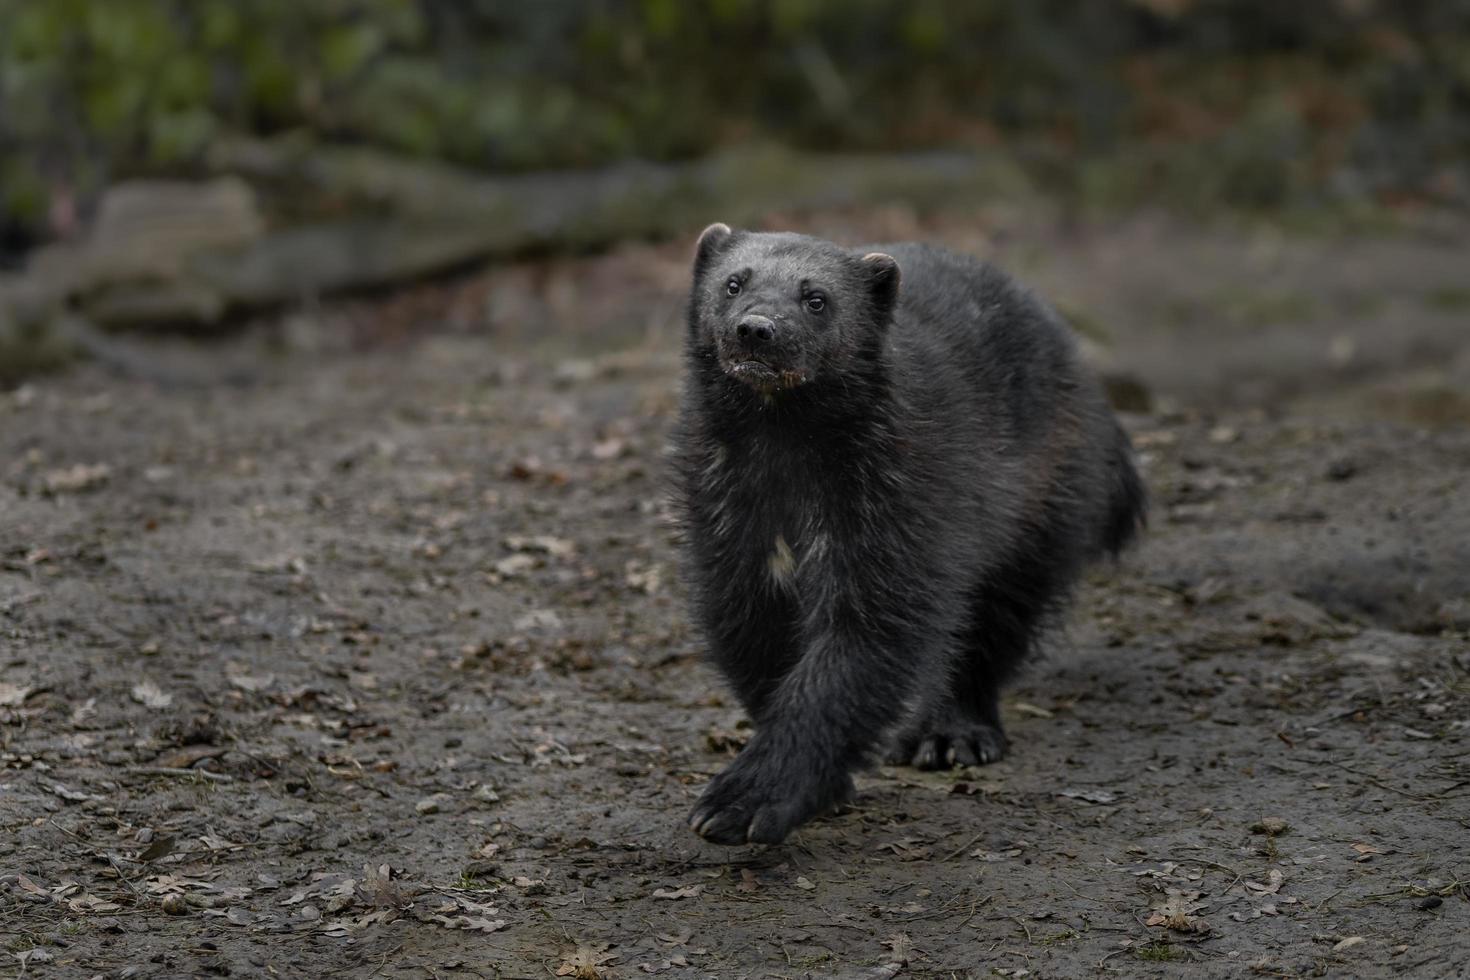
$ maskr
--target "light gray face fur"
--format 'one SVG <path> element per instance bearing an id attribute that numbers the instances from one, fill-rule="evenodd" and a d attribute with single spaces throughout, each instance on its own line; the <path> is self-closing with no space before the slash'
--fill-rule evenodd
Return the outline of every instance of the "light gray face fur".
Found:
<path id="1" fill-rule="evenodd" d="M 847 360 L 873 347 L 874 340 L 888 324 L 898 287 L 899 269 L 893 258 L 877 252 L 862 257 L 819 239 L 788 233 L 756 233 L 736 231 L 718 223 L 705 230 L 698 244 L 691 301 L 697 343 L 711 345 L 724 372 L 766 394 L 796 387 L 843 368 Z"/>

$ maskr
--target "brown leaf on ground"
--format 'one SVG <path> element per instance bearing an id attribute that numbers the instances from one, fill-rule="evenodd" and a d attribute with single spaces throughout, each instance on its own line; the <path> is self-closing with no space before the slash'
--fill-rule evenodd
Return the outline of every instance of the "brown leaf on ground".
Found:
<path id="1" fill-rule="evenodd" d="M 1268 873 L 1268 878 L 1265 883 L 1247 880 L 1243 883 L 1248 892 L 1261 895 L 1275 894 L 1280 891 L 1284 881 L 1284 876 L 1281 870 L 1272 868 Z"/>
<path id="2" fill-rule="evenodd" d="M 43 485 L 46 492 L 53 495 L 65 493 L 81 492 L 97 488 L 108 481 L 111 475 L 111 467 L 105 463 L 83 464 L 78 463 L 70 467 L 49 471 L 43 478 Z"/>
<path id="3" fill-rule="evenodd" d="M 505 546 L 511 551 L 523 553 L 542 553 L 559 558 L 569 557 L 575 553 L 575 543 L 570 539 L 546 535 L 510 535 L 505 540 Z"/>
<path id="4" fill-rule="evenodd" d="M 1191 933 L 1204 933 L 1210 930 L 1209 924 L 1203 918 L 1193 914 L 1204 908 L 1204 904 L 1198 901 L 1201 895 L 1198 891 L 1183 892 L 1178 889 L 1168 888 L 1163 899 L 1155 903 L 1152 914 L 1144 921 L 1147 926 L 1161 926 L 1176 931 Z"/>
<path id="5" fill-rule="evenodd" d="M 714 752 L 734 755 L 749 742 L 751 735 L 750 729 L 734 731 L 716 728 L 711 728 L 705 735 L 707 749 Z"/>
<path id="6" fill-rule="evenodd" d="M 257 675 L 253 675 L 240 672 L 227 672 L 226 676 L 229 683 L 238 689 L 249 692 L 259 692 L 267 689 L 274 683 L 274 675 L 270 673 L 265 673 Z"/>
<path id="7" fill-rule="evenodd" d="M 156 861 L 171 854 L 175 849 L 177 842 L 177 836 L 168 835 L 157 838 L 137 856 L 137 860 L 144 863 Z"/>
<path id="8" fill-rule="evenodd" d="M 506 927 L 508 923 L 502 920 L 492 920 L 482 917 L 474 917 L 462 915 L 453 917 L 435 914 L 425 917 L 424 921 L 432 922 L 449 928 L 475 932 L 490 933 L 497 931 Z"/>
<path id="9" fill-rule="evenodd" d="M 227 747 L 208 745 L 188 745 L 162 753 L 154 761 L 154 765 L 165 768 L 189 768 L 203 760 L 219 757 L 229 751 Z"/>
<path id="10" fill-rule="evenodd" d="M 117 903 L 101 899 L 89 893 L 70 898 L 67 903 L 69 908 L 72 912 L 82 914 L 107 914 L 121 911 L 121 906 Z"/>
<path id="11" fill-rule="evenodd" d="M 0 682 L 0 707 L 19 707 L 36 689 L 32 687 L 13 684 L 5 682 Z"/>
<path id="12" fill-rule="evenodd" d="M 889 851 L 897 856 L 903 861 L 916 861 L 929 859 L 932 854 L 931 848 L 924 846 L 922 840 L 915 838 L 907 838 L 902 840 L 887 842 L 878 846 L 879 851 Z"/>
<path id="13" fill-rule="evenodd" d="M 913 957 L 913 944 L 911 938 L 905 933 L 900 932 L 891 935 L 882 941 L 881 945 L 891 950 L 894 958 L 898 963 L 909 963 Z"/>
<path id="14" fill-rule="evenodd" d="M 149 680 L 143 680 L 136 683 L 131 690 L 131 695 L 134 700 L 148 708 L 158 710 L 169 707 L 172 703 L 173 699 L 172 695 L 164 691 L 155 683 Z"/>
<path id="15" fill-rule="evenodd" d="M 1093 789 L 1069 789 L 1058 792 L 1057 796 L 1097 804 L 1110 804 L 1115 802 L 1117 798 L 1114 794 L 1103 790 Z"/>
<path id="16" fill-rule="evenodd" d="M 603 943 L 596 946 L 583 945 L 565 953 L 555 973 L 559 977 L 571 977 L 575 980 L 602 980 L 609 975 L 602 968 L 617 959 L 617 954 L 609 952 L 610 944 Z"/>

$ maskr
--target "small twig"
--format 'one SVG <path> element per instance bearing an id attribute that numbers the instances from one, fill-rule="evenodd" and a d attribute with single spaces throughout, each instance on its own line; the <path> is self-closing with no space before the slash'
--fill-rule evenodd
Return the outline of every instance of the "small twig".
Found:
<path id="1" fill-rule="evenodd" d="M 39 600 L 43 597 L 44 593 L 37 591 L 12 597 L 0 603 L 0 614 L 8 614 L 20 607 Z"/>
<path id="2" fill-rule="evenodd" d="M 383 971 L 389 958 L 400 951 L 403 947 L 402 942 L 399 945 L 384 953 L 377 967 L 368 976 L 368 980 L 376 976 Z"/>
<path id="3" fill-rule="evenodd" d="M 961 899 L 947 904 L 932 912 L 921 913 L 893 918 L 892 922 L 909 922 L 935 918 L 952 913 L 963 907 L 965 903 Z"/>
<path id="4" fill-rule="evenodd" d="M 1382 707 L 1382 702 L 1376 704 L 1368 704 L 1358 705 L 1314 722 L 1304 727 L 1311 728 L 1323 725 Z"/>
<path id="5" fill-rule="evenodd" d="M 207 780 L 224 783 L 234 781 L 234 777 L 227 774 L 213 772 L 209 770 L 194 768 L 154 766 L 133 767 L 127 770 L 130 774 L 149 775 L 159 775 L 201 777 Z"/>
<path id="6" fill-rule="evenodd" d="M 112 867 L 118 878 L 135 898 L 141 900 L 143 896 L 127 877 L 112 854 L 95 846 L 80 835 L 56 822 L 54 818 L 47 821 L 50 825 L 71 837 L 93 854 L 103 856 Z"/>
<path id="7" fill-rule="evenodd" d="M 1332 901 L 1342 894 L 1348 886 L 1345 885 L 1339 888 L 1316 906 L 1316 911 L 1321 912 L 1326 910 Z"/>
<path id="8" fill-rule="evenodd" d="M 979 909 L 987 905 L 991 902 L 993 895 L 987 895 L 982 899 L 971 904 L 969 914 L 965 920 L 961 922 L 959 928 L 962 929 L 970 923 L 978 913 Z"/>
<path id="9" fill-rule="evenodd" d="M 944 862 L 949 862 L 959 857 L 971 847 L 980 841 L 984 835 L 983 832 L 974 836 L 965 844 L 941 860 Z"/>
<path id="10" fill-rule="evenodd" d="M 1358 777 L 1379 788 L 1419 801 L 1439 800 L 1443 798 L 1435 794 L 1422 795 L 1399 789 L 1367 773 L 1352 768 L 1329 759 L 1324 761 L 1328 764 Z"/>
<path id="11" fill-rule="evenodd" d="M 1200 858 L 1194 858 L 1190 860 L 1206 865 L 1225 872 L 1233 876 L 1233 880 L 1227 885 L 1222 894 L 1228 892 L 1243 880 L 1243 874 L 1228 866 L 1211 860 Z"/>

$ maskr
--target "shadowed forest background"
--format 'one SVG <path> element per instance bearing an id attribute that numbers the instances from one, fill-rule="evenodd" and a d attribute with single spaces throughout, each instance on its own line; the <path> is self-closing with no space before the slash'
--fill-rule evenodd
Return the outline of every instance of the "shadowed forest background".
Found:
<path id="1" fill-rule="evenodd" d="M 1093 3 L 840 0 L 727 0 L 695 5 L 663 0 L 535 3 L 354 0 L 219 2 L 11 0 L 3 11 L 0 138 L 6 239 L 12 249 L 53 235 L 109 181 L 140 175 L 196 176 L 232 170 L 230 142 L 250 138 L 360 146 L 497 173 L 584 168 L 627 160 L 682 161 L 755 140 L 816 152 L 971 147 L 1012 158 L 1031 180 L 1099 204 L 1268 207 L 1307 202 L 1466 201 L 1463 163 L 1470 138 L 1470 52 L 1464 3 L 1351 0 L 1315 4 L 1126 0 Z M 293 207 L 328 211 L 342 201 L 296 199 Z"/>
<path id="2" fill-rule="evenodd" d="M 0 976 L 793 977 L 1171 976 L 1452 976 L 1470 959 L 1470 185 L 1470 2 L 1199 0 L 545 0 L 0 0 Z M 854 808 L 775 847 L 714 848 L 687 832 L 683 817 L 703 786 L 749 738 L 749 722 L 703 661 L 686 613 L 662 452 L 677 407 L 691 247 L 712 220 L 858 242 L 924 238 L 1000 263 L 1070 321 L 1130 432 L 1153 502 L 1146 541 L 1100 572 L 1002 708 L 1016 747 L 1002 763 L 938 774 L 884 766 L 861 778 Z"/>

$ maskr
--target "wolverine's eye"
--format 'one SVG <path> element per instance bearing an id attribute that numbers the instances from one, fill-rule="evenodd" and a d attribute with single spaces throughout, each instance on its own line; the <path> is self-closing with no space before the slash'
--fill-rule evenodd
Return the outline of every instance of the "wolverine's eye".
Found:
<path id="1" fill-rule="evenodd" d="M 813 313 L 820 313 L 825 309 L 826 303 L 825 297 L 821 294 L 817 293 L 811 293 L 805 299 L 805 305 L 808 310 Z"/>
<path id="2" fill-rule="evenodd" d="M 731 277 L 727 283 L 727 295 L 734 296 L 739 294 L 741 290 L 741 285 L 740 280 L 736 277 Z"/>

